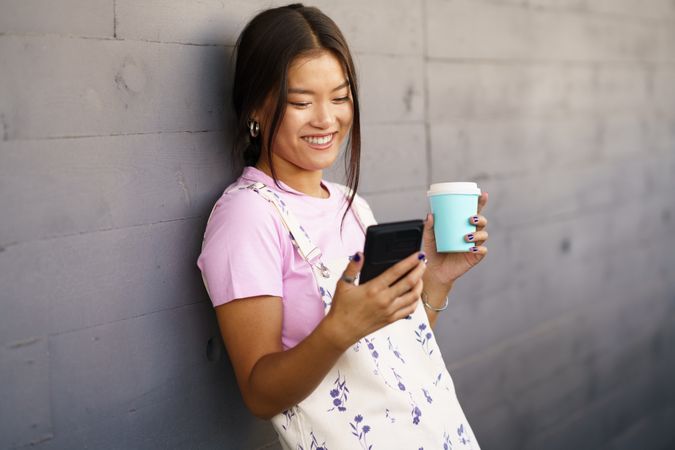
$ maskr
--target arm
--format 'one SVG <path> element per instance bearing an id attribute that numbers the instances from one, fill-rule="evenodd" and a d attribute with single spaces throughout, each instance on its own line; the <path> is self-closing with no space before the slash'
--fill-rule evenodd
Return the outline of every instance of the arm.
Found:
<path id="1" fill-rule="evenodd" d="M 260 296 L 236 300 L 215 308 L 220 329 L 245 403 L 252 413 L 259 418 L 268 419 L 306 398 L 318 385 L 334 364 L 344 350 L 332 342 L 328 329 L 331 324 L 324 319 L 311 334 L 296 346 L 284 352 L 281 344 L 282 305 L 280 297 Z"/>
<path id="2" fill-rule="evenodd" d="M 284 352 L 281 343 L 281 335 L 283 312 L 281 298 L 273 296 L 260 296 L 234 300 L 216 308 L 218 322 L 245 404 L 256 417 L 268 419 L 305 399 L 320 383 L 344 351 L 361 338 L 384 326 L 409 315 L 416 309 L 422 286 L 422 276 L 427 266 L 414 254 L 367 283 L 356 286 L 343 281 L 338 282 L 330 311 L 310 334 L 296 346 Z M 361 258 L 349 263 L 345 273 L 355 276 L 363 263 Z"/>
<path id="3" fill-rule="evenodd" d="M 447 285 L 442 284 L 435 280 L 430 271 L 425 273 L 423 277 L 424 291 L 427 295 L 427 301 L 431 306 L 439 308 L 445 303 L 445 300 L 453 286 L 454 282 Z M 440 312 L 432 311 L 425 307 L 424 308 L 430 324 L 433 329 Z"/>

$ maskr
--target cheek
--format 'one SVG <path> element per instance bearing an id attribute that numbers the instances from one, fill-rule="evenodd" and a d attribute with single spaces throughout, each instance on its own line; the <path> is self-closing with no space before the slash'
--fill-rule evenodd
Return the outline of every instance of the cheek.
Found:
<path id="1" fill-rule="evenodd" d="M 293 113 L 286 113 L 278 131 L 277 140 L 289 142 L 294 140 L 297 136 L 301 127 L 301 117 L 298 116 L 297 112 L 294 111 Z"/>
<path id="2" fill-rule="evenodd" d="M 345 126 L 350 126 L 353 120 L 353 108 L 351 104 L 346 105 L 338 111 L 336 115 L 339 121 Z"/>

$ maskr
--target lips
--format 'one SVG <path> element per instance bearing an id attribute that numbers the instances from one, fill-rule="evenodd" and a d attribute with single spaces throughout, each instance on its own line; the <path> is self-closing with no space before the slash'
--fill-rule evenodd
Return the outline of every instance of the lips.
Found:
<path id="1" fill-rule="evenodd" d="M 317 148 L 326 148 L 330 146 L 333 142 L 337 133 L 336 132 L 332 133 L 319 135 L 303 136 L 302 139 L 306 142 L 312 147 Z"/>

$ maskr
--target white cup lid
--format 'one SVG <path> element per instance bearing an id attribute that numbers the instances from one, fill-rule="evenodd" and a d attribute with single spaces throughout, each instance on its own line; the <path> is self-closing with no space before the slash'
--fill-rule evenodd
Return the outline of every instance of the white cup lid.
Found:
<path id="1" fill-rule="evenodd" d="M 481 191 L 477 184 L 473 182 L 444 182 L 442 183 L 438 183 L 432 184 L 427 192 L 427 196 L 450 194 L 481 195 Z"/>

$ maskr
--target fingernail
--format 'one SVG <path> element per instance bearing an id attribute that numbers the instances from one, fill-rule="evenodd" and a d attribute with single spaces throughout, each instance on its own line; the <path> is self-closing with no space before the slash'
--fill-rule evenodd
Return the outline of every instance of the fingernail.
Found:
<path id="1" fill-rule="evenodd" d="M 352 260 L 356 262 L 359 262 L 361 258 L 358 252 L 353 255 Z"/>
<path id="2" fill-rule="evenodd" d="M 477 252 L 478 250 L 478 248 L 476 247 L 471 247 L 470 250 L 472 252 Z"/>
<path id="3" fill-rule="evenodd" d="M 424 252 L 420 252 L 418 255 L 418 259 L 420 260 L 424 260 L 426 257 L 425 253 Z"/>
<path id="4" fill-rule="evenodd" d="M 474 240 L 474 236 L 473 234 L 469 234 L 468 233 L 467 238 L 469 241 L 473 241 Z"/>
<path id="5" fill-rule="evenodd" d="M 475 224 L 477 224 L 479 220 L 478 216 L 473 216 L 472 218 L 472 222 Z"/>

